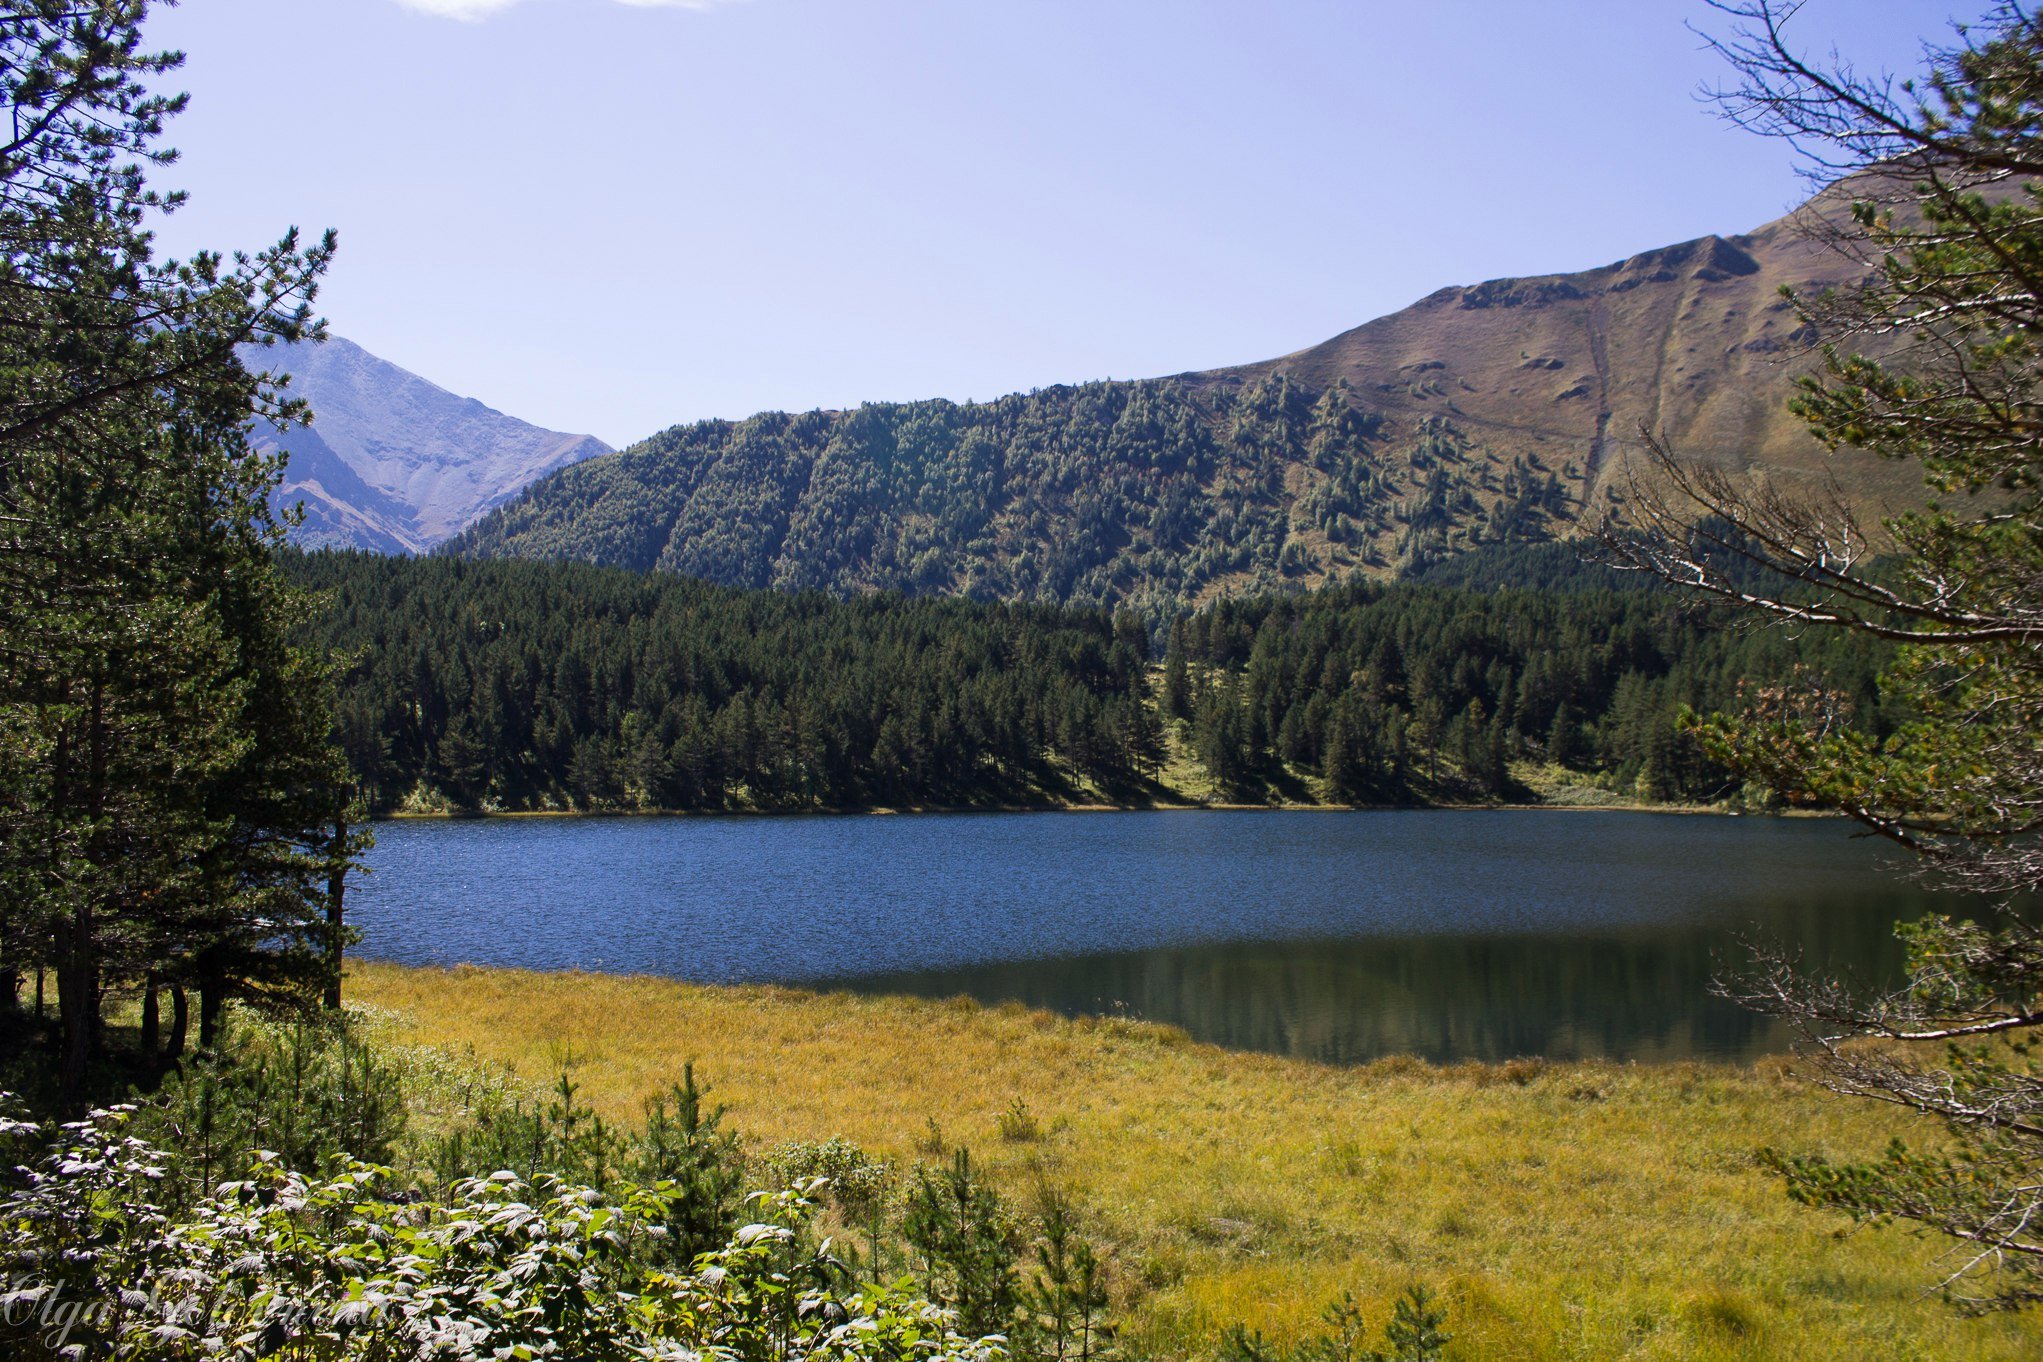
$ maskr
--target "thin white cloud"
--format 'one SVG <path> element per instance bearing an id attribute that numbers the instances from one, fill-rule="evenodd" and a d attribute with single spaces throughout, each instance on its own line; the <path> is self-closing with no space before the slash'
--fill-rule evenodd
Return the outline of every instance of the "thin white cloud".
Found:
<path id="1" fill-rule="evenodd" d="M 403 6 L 420 12 L 465 22 L 476 22 L 492 16 L 517 4 L 521 0 L 397 0 Z M 741 2 L 741 0 L 615 0 L 629 7 L 654 8 L 673 8 L 701 11 Z"/>
<path id="2" fill-rule="evenodd" d="M 485 18 L 514 4 L 517 0 L 398 0 L 407 8 L 447 18 L 470 22 Z"/>

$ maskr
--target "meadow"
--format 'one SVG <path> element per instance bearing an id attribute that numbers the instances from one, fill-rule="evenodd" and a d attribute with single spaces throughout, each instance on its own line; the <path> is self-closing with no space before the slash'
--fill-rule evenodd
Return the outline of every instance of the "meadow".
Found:
<path id="1" fill-rule="evenodd" d="M 1222 1329 L 1238 1321 L 1278 1344 L 1306 1337 L 1324 1306 L 1350 1290 L 1378 1321 L 1405 1286 L 1425 1282 L 1446 1298 L 1455 1359 L 2030 1358 L 2043 1352 L 2043 1327 L 2023 1316 L 1966 1317 L 1937 1297 L 1937 1281 L 1957 1266 L 1943 1244 L 1896 1229 L 1862 1228 L 1792 1204 L 1754 1158 L 1768 1144 L 1848 1158 L 1924 1132 L 1896 1116 L 1813 1088 L 1784 1060 L 1749 1066 L 1510 1063 L 1437 1067 L 1402 1058 L 1348 1069 L 1200 1046 L 1172 1029 L 1116 1018 L 1075 1021 L 1022 1008 L 746 987 L 702 987 L 653 978 L 355 964 L 347 990 L 397 1045 L 420 1046 L 542 1086 L 565 1066 L 604 1117 L 632 1124 L 643 1100 L 693 1062 L 751 1151 L 839 1136 L 905 1168 L 964 1145 L 1020 1205 L 1043 1182 L 1068 1191 L 1111 1260 L 1126 1352 L 1151 1358 L 1212 1357 Z"/>

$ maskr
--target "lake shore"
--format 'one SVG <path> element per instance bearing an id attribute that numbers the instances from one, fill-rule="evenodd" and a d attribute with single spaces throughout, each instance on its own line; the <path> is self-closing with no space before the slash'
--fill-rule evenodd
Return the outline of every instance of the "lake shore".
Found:
<path id="1" fill-rule="evenodd" d="M 1378 1316 L 1404 1285 L 1423 1280 L 1446 1295 L 1457 1359 L 2034 1357 L 2043 1325 L 2026 1317 L 1964 1319 L 1931 1297 L 1938 1246 L 1895 1231 L 1839 1238 L 1840 1220 L 1794 1206 L 1753 1161 L 1762 1145 L 1868 1155 L 1911 1126 L 1889 1113 L 1831 1099 L 1798 1079 L 1791 1065 L 1465 1064 L 1441 1067 L 1395 1058 L 1354 1070 L 1216 1049 L 1169 1028 L 1118 1019 L 1070 1020 L 1022 1008 L 754 987 L 706 987 L 641 977 L 353 965 L 347 994 L 394 1043 L 435 1049 L 542 1086 L 564 1064 L 605 1119 L 635 1122 L 642 1100 L 694 1061 L 752 1152 L 840 1135 L 906 1168 L 963 1145 L 1019 1203 L 1043 1180 L 1067 1189 L 1106 1248 L 1131 1356 L 1209 1357 L 1220 1327 L 1237 1320 L 1288 1342 L 1346 1289 Z"/>
<path id="2" fill-rule="evenodd" d="M 743 804 L 724 809 L 596 808 L 497 809 L 452 807 L 441 795 L 421 788 L 395 809 L 377 813 L 377 820 L 620 817 L 669 818 L 706 817 L 879 816 L 944 814 L 1187 812 L 1314 812 L 1455 811 L 1508 809 L 1699 814 L 1739 814 L 1753 812 L 1730 800 L 1691 802 L 1648 800 L 1598 784 L 1598 777 L 1556 766 L 1523 761 L 1512 766 L 1514 782 L 1523 798 L 1478 801 L 1441 798 L 1406 803 L 1338 804 L 1283 797 L 1312 787 L 1310 781 L 1295 769 L 1265 784 L 1266 799 L 1242 798 L 1204 778 L 1185 754 L 1179 752 L 1155 777 L 1141 783 L 1139 797 L 1121 797 L 1127 790 L 1105 790 L 1074 779 L 1069 792 L 1033 791 L 1028 798 L 950 803 L 852 805 L 820 807 L 764 807 Z"/>
<path id="3" fill-rule="evenodd" d="M 720 809 L 397 810 L 377 815 L 373 821 L 461 821 L 510 819 L 646 818 L 651 819 L 721 818 L 876 817 L 932 815 L 1055 813 L 1365 812 L 1457 812 L 1480 811 L 1618 812 L 1739 817 L 1837 817 L 1828 811 L 1795 809 L 1752 811 L 1721 804 L 1654 803 L 1642 801 L 1586 802 L 1455 803 L 1388 805 L 1352 805 L 1301 803 L 1239 803 L 1207 801 L 1183 803 L 1047 803 L 875 806 L 792 809 L 741 808 Z"/>

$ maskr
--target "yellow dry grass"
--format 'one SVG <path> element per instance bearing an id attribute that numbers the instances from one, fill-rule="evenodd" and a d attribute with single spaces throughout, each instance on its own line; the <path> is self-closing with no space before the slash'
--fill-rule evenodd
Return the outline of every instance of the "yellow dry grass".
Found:
<path id="1" fill-rule="evenodd" d="M 1205 1356 L 1225 1323 L 1240 1320 L 1278 1340 L 1301 1336 L 1327 1301 L 1352 1288 L 1380 1319 L 1403 1286 L 1423 1280 L 1447 1295 L 1456 1359 L 2010 1359 L 2043 1356 L 2043 1328 L 2015 1318 L 1963 1319 L 1924 1291 L 1937 1277 L 1941 1246 L 1897 1230 L 1843 1234 L 1837 1218 L 1795 1207 L 1752 1161 L 1765 1143 L 1844 1154 L 1875 1150 L 1898 1128 L 1895 1117 L 1822 1095 L 1776 1067 L 1471 1065 L 1441 1070 L 1406 1060 L 1347 1070 L 1205 1047 L 1166 1029 L 1115 1020 L 1075 1022 L 1024 1009 L 757 988 L 706 988 L 647 978 L 360 966 L 350 971 L 351 998 L 395 1011 L 398 1038 L 509 1066 L 538 1083 L 568 1061 L 593 1104 L 621 1121 L 693 1059 L 750 1144 L 843 1136 L 907 1165 L 924 1158 L 932 1121 L 1017 1189 L 1045 1174 L 1073 1191 L 1113 1254 L 1133 1354 L 1154 1357 Z M 1019 1098 L 1044 1129 L 1037 1141 L 1002 1140 L 999 1117 Z"/>

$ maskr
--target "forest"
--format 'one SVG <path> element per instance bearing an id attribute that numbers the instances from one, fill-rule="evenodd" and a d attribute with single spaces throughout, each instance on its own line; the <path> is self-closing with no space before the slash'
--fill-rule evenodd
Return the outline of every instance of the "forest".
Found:
<path id="1" fill-rule="evenodd" d="M 1541 540 L 1579 512 L 1579 467 L 1501 460 L 1464 435 L 1444 413 L 1396 430 L 1355 408 L 1343 386 L 1317 391 L 1280 375 L 1254 380 L 1096 382 L 965 404 L 931 401 L 677 426 L 625 451 L 564 469 L 466 531 L 448 546 L 461 556 L 536 558 L 675 572 L 733 586 L 854 591 L 876 589 L 1077 605 L 1126 606 L 1161 617 L 1213 594 L 1297 589 L 1367 569 L 1412 569 L 1472 546 Z"/>
<path id="2" fill-rule="evenodd" d="M 292 559 L 293 576 L 327 599 L 317 626 L 342 663 L 337 732 L 373 808 L 442 803 L 459 808 L 813 808 L 915 803 L 1010 803 L 1071 794 L 1071 772 L 1111 785 L 1128 780 L 1157 743 L 1144 702 L 1146 636 L 1132 616 L 879 595 L 844 602 L 822 595 L 740 591 L 676 577 L 565 565 L 320 553 Z"/>
<path id="3" fill-rule="evenodd" d="M 1221 602 L 1174 625 L 1160 693 L 1166 712 L 1188 725 L 1192 747 L 1208 775 L 1224 788 L 1252 796 L 1267 791 L 1340 803 L 1417 803 L 1458 800 L 1523 800 L 1533 794 L 1513 772 L 1524 762 L 1598 778 L 1610 791 L 1646 802 L 1721 800 L 1740 793 L 1739 783 L 1691 739 L 1680 721 L 1684 710 L 1712 713 L 1789 682 L 1838 694 L 1869 732 L 1884 732 L 1896 721 L 1875 682 L 1888 650 L 1868 638 L 1736 627 L 1722 612 L 1637 584 L 1573 590 L 1361 584 L 1302 595 Z"/>
<path id="4" fill-rule="evenodd" d="M 1499 550 L 1482 572 L 1507 580 L 1545 574 L 1545 589 L 1373 583 L 1215 604 L 1172 621 L 1161 665 L 1151 659 L 1151 626 L 1131 613 L 870 594 L 852 598 L 729 589 L 682 577 L 559 564 L 316 553 L 287 559 L 293 580 L 317 594 L 316 641 L 339 660 L 338 734 L 368 802 L 376 810 L 779 809 L 1216 800 L 1394 804 L 1535 799 L 1516 773 L 1530 764 L 1601 782 L 1612 794 L 1649 801 L 1725 799 L 1738 785 L 1684 737 L 1676 722 L 1684 704 L 1708 712 L 1802 668 L 1848 698 L 1874 727 L 1889 721 L 1873 681 L 1885 652 L 1863 638 L 1724 628 L 1717 613 L 1578 562 L 1570 549 Z"/>
<path id="5" fill-rule="evenodd" d="M 1549 542 L 1581 471 L 1497 460 L 1436 419 L 1392 439 L 1331 393 L 1271 381 L 1086 385 L 981 406 L 932 403 L 698 426 L 575 470 L 432 560 L 292 553 L 274 503 L 284 466 L 251 432 L 311 419 L 264 357 L 325 334 L 313 307 L 339 238 L 288 230 L 267 248 L 161 257 L 179 64 L 145 41 L 146 0 L 33 0 L 0 11 L 0 80 L 14 115 L 0 199 L 0 1356 L 30 1360 L 560 1358 L 757 1362 L 1435 1362 L 1509 1357 L 2032 1356 L 2043 1283 L 2043 1073 L 2039 1068 L 2043 790 L 2043 17 L 2010 3 L 1930 57 L 1921 83 L 1809 64 L 1779 36 L 1795 0 L 1731 0 L 1729 115 L 1891 186 L 1852 207 L 1863 289 L 1784 301 L 1826 344 L 1792 404 L 1819 445 L 1918 462 L 1936 504 L 1888 518 L 1877 557 L 1850 512 L 1687 463 L 1645 431 L 1656 474 L 1587 570 Z M 1224 1056 L 1114 1008 L 1069 1023 L 1026 1008 L 352 961 L 346 890 L 376 810 L 733 809 L 1136 802 L 1460 803 L 1558 798 L 1579 787 L 1614 799 L 1778 801 L 1839 811 L 1995 905 L 1982 917 L 1934 912 L 1901 928 L 1906 980 L 1852 980 L 1763 943 L 1716 987 L 1811 1042 L 1765 1066 L 1380 1063 L 1356 1070 Z M 703 1053 L 727 1065 L 730 1110 L 697 1077 Z M 1903 370 L 1851 348 L 1901 335 Z M 1785 1234 L 1782 1192 L 1821 1215 Z M 1843 1231 L 1904 1222 L 1922 1244 Z"/>

